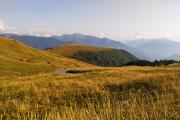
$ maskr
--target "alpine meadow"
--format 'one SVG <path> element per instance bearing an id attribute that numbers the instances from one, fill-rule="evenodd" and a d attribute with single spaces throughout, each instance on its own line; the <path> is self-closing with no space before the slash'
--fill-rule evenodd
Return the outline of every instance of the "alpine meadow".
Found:
<path id="1" fill-rule="evenodd" d="M 115 0 L 109 1 L 105 0 L 99 1 L 94 0 L 90 1 L 78 0 L 56 0 L 52 1 L 44 0 L 2 0 L 0 3 L 0 120 L 180 120 L 180 38 L 179 30 L 180 22 L 179 10 L 180 2 L 176 0 L 172 1 L 166 0 L 149 0 L 145 1 L 141 0 Z"/>

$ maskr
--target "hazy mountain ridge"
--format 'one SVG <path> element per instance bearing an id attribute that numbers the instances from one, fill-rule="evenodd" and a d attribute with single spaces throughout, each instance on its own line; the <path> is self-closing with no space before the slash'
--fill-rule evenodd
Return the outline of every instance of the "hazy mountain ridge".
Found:
<path id="1" fill-rule="evenodd" d="M 114 48 L 119 49 L 123 49 L 129 52 L 137 57 L 141 59 L 149 60 L 153 60 L 157 59 L 157 60 L 161 59 L 165 59 L 176 54 L 180 53 L 180 43 L 178 42 L 167 39 L 147 39 L 131 40 L 117 41 L 106 38 L 99 38 L 94 36 L 78 34 L 77 33 L 75 34 L 65 34 L 61 36 L 42 37 L 38 36 L 23 35 L 11 34 L 1 34 L 0 36 L 4 36 L 13 39 L 17 40 L 32 47 L 39 49 L 46 49 L 57 46 L 74 43 L 75 44 L 83 44 L 92 46 L 103 47 Z"/>
<path id="2" fill-rule="evenodd" d="M 21 42 L 34 48 L 44 50 L 42 49 L 46 49 L 52 47 L 62 45 L 67 44 L 69 43 L 65 41 L 61 41 L 53 37 L 42 37 L 38 36 L 26 35 L 10 34 L 0 34 L 0 36 L 2 36 L 10 38 Z"/>
<path id="3" fill-rule="evenodd" d="M 124 41 L 125 44 L 131 47 L 132 47 L 136 48 L 140 50 L 150 57 L 154 59 L 166 59 L 166 58 L 175 54 L 176 54 L 180 53 L 180 43 L 172 40 L 166 39 L 139 39 L 141 40 L 136 40 Z"/>

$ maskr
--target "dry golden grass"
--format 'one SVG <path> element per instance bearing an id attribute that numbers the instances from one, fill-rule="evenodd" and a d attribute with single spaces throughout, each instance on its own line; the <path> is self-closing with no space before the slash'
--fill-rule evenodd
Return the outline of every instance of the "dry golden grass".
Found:
<path id="1" fill-rule="evenodd" d="M 112 50 L 111 48 L 107 48 L 99 47 L 91 46 L 80 44 L 67 44 L 67 45 L 55 47 L 49 49 L 48 51 L 53 52 L 53 53 L 68 57 L 73 57 L 74 54 L 80 52 L 85 51 L 94 52 L 103 51 Z"/>
<path id="2" fill-rule="evenodd" d="M 21 74 L 26 74 L 26 75 L 45 72 L 49 72 L 57 69 L 64 68 L 68 68 L 85 67 L 89 67 L 93 66 L 86 63 L 75 60 L 51 53 L 47 51 L 43 51 L 32 48 L 17 41 L 9 39 L 9 38 L 0 37 L 0 76 L 4 75 Z"/>
<path id="3" fill-rule="evenodd" d="M 101 68 L 91 69 L 87 72 L 81 72 L 78 74 L 57 75 L 53 74 L 43 74 L 28 76 L 6 76 L 0 77 L 0 119 L 19 119 L 32 120 L 36 119 L 59 120 L 128 120 L 126 119 L 135 120 L 135 119 L 142 120 L 147 120 L 151 119 L 156 120 L 180 119 L 180 68 L 167 68 L 145 67 L 123 67 L 121 68 Z M 77 69 L 75 73 L 79 73 Z"/>

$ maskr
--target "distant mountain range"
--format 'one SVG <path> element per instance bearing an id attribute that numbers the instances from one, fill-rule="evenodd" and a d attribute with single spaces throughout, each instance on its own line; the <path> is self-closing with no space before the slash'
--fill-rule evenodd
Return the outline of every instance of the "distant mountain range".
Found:
<path id="1" fill-rule="evenodd" d="M 143 39 L 139 40 L 130 40 L 124 41 L 122 42 L 128 46 L 138 49 L 144 53 L 148 56 L 153 59 L 165 59 L 170 56 L 180 53 L 180 43 L 172 40 L 164 39 L 152 39 L 154 40 L 148 39 Z M 172 59 L 174 58 L 172 57 L 171 57 Z"/>
<path id="2" fill-rule="evenodd" d="M 61 36 L 42 37 L 36 36 L 25 35 L 9 34 L 0 34 L 0 36 L 4 36 L 13 39 L 17 40 L 21 42 L 34 48 L 41 49 L 47 49 L 52 47 L 59 46 L 67 44 L 83 44 L 92 46 L 103 47 L 113 48 L 126 50 L 127 51 L 135 56 L 140 59 L 149 60 L 153 60 L 157 59 L 157 60 L 169 58 L 167 57 L 175 55 L 180 53 L 180 43 L 178 42 L 166 39 L 149 39 L 131 40 L 117 41 L 106 38 L 99 38 L 94 36 L 78 34 L 65 34 Z M 177 57 L 173 58 L 176 59 Z"/>
<path id="3" fill-rule="evenodd" d="M 26 35 L 10 34 L 0 34 L 0 36 L 1 36 L 13 39 L 21 42 L 34 48 L 44 50 L 42 49 L 46 49 L 52 47 L 61 45 L 68 44 L 68 42 L 63 40 L 61 41 L 59 40 L 54 37 L 44 37 L 34 36 Z M 69 43 L 71 43 L 70 41 Z"/>
<path id="4" fill-rule="evenodd" d="M 126 45 L 121 43 L 121 42 L 116 41 L 106 38 L 99 38 L 94 36 L 78 34 L 67 34 L 60 36 L 44 37 L 32 36 L 26 35 L 8 34 L 1 34 L 0 36 L 4 36 L 9 38 L 17 40 L 32 47 L 39 49 L 49 49 L 47 48 L 58 46 L 72 43 L 79 44 L 92 45 L 90 46 L 106 47 L 113 48 L 126 50 L 127 51 L 136 56 L 137 58 L 142 59 L 149 59 L 147 60 L 151 59 L 148 57 L 142 52 L 137 49 L 132 48 Z"/>

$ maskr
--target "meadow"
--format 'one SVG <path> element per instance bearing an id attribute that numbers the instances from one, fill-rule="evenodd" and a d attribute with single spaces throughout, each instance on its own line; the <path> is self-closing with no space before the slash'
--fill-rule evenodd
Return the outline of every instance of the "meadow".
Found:
<path id="1" fill-rule="evenodd" d="M 131 67 L 107 68 L 100 68 L 90 69 L 83 72 L 82 70 L 73 70 L 68 74 L 63 74 L 59 75 L 51 73 L 40 73 L 36 75 L 4 75 L 0 77 L 0 119 L 5 120 L 19 119 L 20 120 L 37 120 L 41 119 L 50 120 L 150 120 L 148 119 L 157 120 L 166 120 L 170 119 L 173 120 L 180 119 L 180 68 L 176 67 L 143 67 L 129 66 Z"/>

